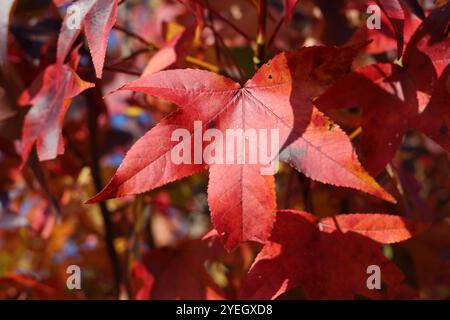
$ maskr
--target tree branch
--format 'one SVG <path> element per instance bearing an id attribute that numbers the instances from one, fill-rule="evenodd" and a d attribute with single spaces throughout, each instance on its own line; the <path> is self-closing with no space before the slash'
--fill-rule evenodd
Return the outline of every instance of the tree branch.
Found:
<path id="1" fill-rule="evenodd" d="M 98 139 L 98 118 L 101 113 L 102 108 L 106 109 L 103 98 L 102 99 L 101 85 L 99 81 L 95 81 L 95 87 L 86 91 L 85 95 L 87 99 L 88 115 L 89 139 L 91 157 L 91 171 L 95 188 L 97 192 L 101 191 L 103 187 L 100 165 L 99 161 L 101 156 L 99 152 Z M 114 293 L 117 298 L 119 295 L 122 281 L 122 277 L 120 261 L 114 245 L 113 223 L 111 218 L 111 214 L 107 207 L 106 202 L 99 202 L 98 204 L 100 208 L 104 225 L 105 237 L 105 242 L 113 273 L 114 281 Z"/>

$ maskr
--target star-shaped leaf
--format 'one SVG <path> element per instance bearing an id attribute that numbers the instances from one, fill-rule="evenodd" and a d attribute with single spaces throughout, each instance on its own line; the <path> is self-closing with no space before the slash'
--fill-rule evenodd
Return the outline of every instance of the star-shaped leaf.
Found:
<path id="1" fill-rule="evenodd" d="M 278 145 L 273 157 L 283 148 L 288 147 L 282 158 L 307 175 L 322 182 L 359 189 L 387 200 L 394 201 L 363 169 L 359 163 L 348 139 L 342 131 L 316 110 L 313 111 L 312 99 L 317 96 L 338 77 L 346 73 L 360 46 L 344 48 L 312 47 L 279 54 L 259 69 L 253 77 L 242 86 L 227 78 L 213 73 L 199 70 L 168 70 L 146 76 L 127 85 L 122 89 L 144 92 L 170 101 L 178 105 L 179 109 L 164 119 L 136 143 L 127 154 L 119 169 L 104 190 L 88 202 L 94 202 L 116 197 L 144 192 L 193 174 L 209 167 L 208 200 L 214 224 L 226 248 L 233 249 L 239 242 L 249 240 L 264 242 L 269 235 L 274 221 L 275 197 L 273 172 L 262 175 L 264 164 L 259 157 L 253 164 L 249 160 L 252 156 L 250 147 L 261 149 L 261 137 L 256 140 L 247 136 L 242 150 L 234 148 L 234 141 L 214 141 L 214 146 L 223 145 L 222 160 L 231 157 L 231 161 L 213 161 L 211 153 L 207 151 L 212 144 L 204 143 L 196 149 L 191 140 L 207 129 L 214 129 L 225 137 L 229 129 L 258 132 L 265 131 L 267 136 L 273 128 L 278 134 L 277 141 L 269 141 L 270 145 Z M 175 164 L 172 158 L 172 150 L 183 146 L 193 152 L 194 158 L 189 163 Z M 170 139 L 175 129 L 184 130 L 188 138 L 179 143 Z M 248 159 L 241 162 L 237 159 Z M 195 126 L 200 121 L 200 127 Z"/>

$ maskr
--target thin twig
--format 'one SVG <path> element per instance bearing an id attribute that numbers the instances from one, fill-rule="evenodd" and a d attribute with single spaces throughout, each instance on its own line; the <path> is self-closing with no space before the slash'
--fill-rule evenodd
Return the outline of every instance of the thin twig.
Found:
<path id="1" fill-rule="evenodd" d="M 207 15 L 208 23 L 213 33 L 214 39 L 214 45 L 217 63 L 221 64 L 221 55 L 220 50 L 219 43 L 217 39 L 217 35 L 218 35 L 217 31 L 214 25 L 214 19 L 210 11 L 208 11 Z M 210 1 L 206 0 L 206 2 L 209 8 L 209 2 Z"/>
<path id="2" fill-rule="evenodd" d="M 267 18 L 267 0 L 259 0 L 258 15 L 258 28 L 257 32 L 255 52 L 253 61 L 256 68 L 259 68 L 265 59 L 266 24 Z"/>
<path id="3" fill-rule="evenodd" d="M 154 49 L 158 49 L 155 45 L 151 43 L 136 33 L 127 29 L 124 27 L 117 25 L 116 24 L 113 28 L 139 41 L 146 46 Z"/>
<path id="4" fill-rule="evenodd" d="M 275 22 L 276 20 L 274 16 L 270 10 L 268 10 L 268 17 L 271 22 Z M 258 0 L 251 0 L 250 2 L 252 6 L 256 9 L 258 9 Z"/>
<path id="5" fill-rule="evenodd" d="M 338 232 L 343 233 L 342 229 L 340 228 L 339 224 L 335 215 L 332 216 L 332 217 L 334 224 L 335 222 L 336 229 Z"/>
<path id="6" fill-rule="evenodd" d="M 199 4 L 202 8 L 206 9 L 212 14 L 216 17 L 221 20 L 229 26 L 244 38 L 248 41 L 251 42 L 251 38 L 244 32 L 232 22 L 223 16 L 218 12 L 210 6 L 206 5 L 199 0 L 192 0 L 196 3 Z M 179 0 L 178 1 L 182 3 L 182 2 L 183 1 Z"/>
<path id="7" fill-rule="evenodd" d="M 405 193 L 400 179 L 394 165 L 390 161 L 386 166 L 386 170 L 391 179 L 392 182 L 396 188 L 400 196 L 405 210 L 407 215 L 410 216 L 412 211 L 412 210 L 409 203 Z"/>
<path id="8" fill-rule="evenodd" d="M 349 136 L 350 140 L 352 140 L 352 141 L 358 137 L 362 132 L 362 127 L 359 127 L 353 131 Z"/>
<path id="9" fill-rule="evenodd" d="M 131 60 L 140 55 L 144 53 L 150 53 L 148 52 L 152 51 L 147 48 L 143 48 L 136 51 L 125 57 L 119 59 L 108 64 L 107 67 L 114 67 L 123 63 L 127 61 Z"/>
<path id="10" fill-rule="evenodd" d="M 215 38 L 218 42 L 219 46 L 223 49 L 226 55 L 227 60 L 232 63 L 237 70 L 239 74 L 240 79 L 243 80 L 244 78 L 244 72 L 243 72 L 241 67 L 234 56 L 231 51 L 225 43 L 221 35 L 214 30 L 213 31 L 212 26 L 208 25 L 206 26 L 211 29 L 215 34 Z"/>
<path id="11" fill-rule="evenodd" d="M 278 22 L 267 44 L 267 48 L 271 48 L 276 37 L 284 22 L 285 18 L 283 16 Z"/>
<path id="12" fill-rule="evenodd" d="M 132 70 L 119 67 L 113 67 L 105 66 L 104 69 L 108 71 L 117 72 L 132 75 L 137 76 L 141 76 L 142 74 L 142 72 Z"/>

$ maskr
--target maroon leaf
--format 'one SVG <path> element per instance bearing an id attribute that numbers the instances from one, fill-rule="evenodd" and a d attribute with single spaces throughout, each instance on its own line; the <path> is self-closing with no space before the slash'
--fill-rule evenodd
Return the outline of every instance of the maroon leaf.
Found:
<path id="1" fill-rule="evenodd" d="M 444 72 L 450 61 L 450 40 L 446 34 L 447 27 L 450 16 L 450 3 L 443 7 L 432 12 L 424 21 L 412 37 L 405 51 L 403 59 L 403 65 L 380 63 L 362 67 L 341 79 L 315 102 L 318 108 L 325 111 L 332 108 L 338 108 L 361 107 L 363 111 L 361 140 L 365 166 L 372 175 L 377 175 L 392 158 L 401 143 L 403 135 L 408 128 L 416 128 L 429 134 L 445 147 L 449 147 L 448 117 L 440 115 L 441 110 L 448 107 L 448 72 Z M 347 89 L 352 88 L 352 93 Z M 389 113 L 389 117 L 384 116 Z"/>
<path id="2" fill-rule="evenodd" d="M 403 34 L 404 30 L 405 13 L 399 1 L 400 0 L 375 0 L 379 5 L 388 18 L 394 30 L 397 40 L 397 53 L 398 57 L 401 57 L 403 52 L 403 46 L 404 38 Z"/>
<path id="3" fill-rule="evenodd" d="M 327 220 L 318 224 L 315 217 L 306 212 L 290 210 L 285 210 L 278 213 L 276 222 L 271 236 L 257 257 L 243 283 L 241 288 L 240 297 L 246 299 L 274 299 L 291 289 L 298 287 L 302 287 L 307 297 L 314 299 L 350 299 L 360 295 L 372 298 L 391 297 L 403 294 L 405 286 L 403 282 L 404 277 L 401 271 L 382 254 L 379 244 L 366 237 L 353 232 L 342 232 L 335 229 L 329 229 L 325 232 L 320 229 L 321 224 L 328 224 Z M 367 286 L 368 275 L 367 268 L 372 265 L 380 266 L 383 287 L 388 291 L 370 290 Z M 342 217 L 338 221 L 353 217 Z M 352 231 L 350 225 L 346 224 L 350 229 L 344 231 Z M 389 229 L 382 231 L 389 234 Z M 365 229 L 370 227 L 366 222 Z M 406 239 L 401 235 L 399 239 Z M 395 230 L 393 234 L 399 231 Z"/>

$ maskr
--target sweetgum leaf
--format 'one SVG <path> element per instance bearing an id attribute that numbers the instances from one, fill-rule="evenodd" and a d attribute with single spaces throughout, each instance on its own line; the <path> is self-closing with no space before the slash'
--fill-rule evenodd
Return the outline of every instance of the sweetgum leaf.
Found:
<path id="1" fill-rule="evenodd" d="M 330 217 L 318 222 L 316 218 L 307 212 L 291 210 L 283 210 L 278 213 L 274 229 L 270 238 L 265 244 L 243 281 L 239 296 L 244 299 L 274 299 L 289 290 L 298 287 L 302 287 L 307 297 L 313 299 L 350 299 L 358 295 L 374 298 L 401 297 L 405 292 L 413 294 L 412 289 L 405 291 L 404 276 L 400 270 L 382 254 L 378 243 L 361 234 L 365 234 L 387 243 L 397 240 L 403 240 L 407 238 L 405 228 L 398 230 L 398 221 L 388 218 L 384 215 L 370 218 L 370 214 L 344 216 L 337 216 L 337 221 L 343 224 L 344 230 L 340 231 L 330 227 Z M 380 266 L 383 288 L 388 290 L 369 290 L 366 284 L 368 276 L 366 268 L 371 265 Z M 373 235 L 380 230 L 383 235 Z M 410 220 L 407 225 L 413 224 Z"/>
<path id="2" fill-rule="evenodd" d="M 378 63 L 359 68 L 350 74 L 340 79 L 320 97 L 315 101 L 315 105 L 323 112 L 333 108 L 345 108 L 358 107 L 362 108 L 362 130 L 361 141 L 364 158 L 364 165 L 372 175 L 377 175 L 393 157 L 401 142 L 404 134 L 408 128 L 416 128 L 431 136 L 446 149 L 450 150 L 450 135 L 448 131 L 450 124 L 448 113 L 449 81 L 448 67 L 450 62 L 450 38 L 448 38 L 448 25 L 450 18 L 450 3 L 443 7 L 435 10 L 426 18 L 414 34 L 407 46 L 402 60 L 403 66 L 390 63 Z M 352 91 L 347 90 L 352 87 Z"/>
<path id="3" fill-rule="evenodd" d="M 68 64 L 60 65 L 56 63 L 47 67 L 34 81 L 28 89 L 24 91 L 19 99 L 19 104 L 23 106 L 32 105 L 25 118 L 22 136 L 22 162 L 26 161 L 34 144 L 36 143 L 38 156 L 41 161 L 53 159 L 58 155 L 64 153 L 64 144 L 61 132 L 65 114 L 70 105 L 71 99 L 87 89 L 93 86 L 93 84 L 82 80 Z M 75 50 L 71 60 L 72 66 L 75 67 L 78 63 L 79 58 Z"/>
<path id="4" fill-rule="evenodd" d="M 279 151 L 291 145 L 306 143 L 310 147 L 304 158 L 290 157 L 290 164 L 297 160 L 303 164 L 295 166 L 306 174 L 323 182 L 359 189 L 387 200 L 394 201 L 361 167 L 348 140 L 343 132 L 334 127 L 340 146 L 332 147 L 321 135 L 332 136 L 323 115 L 313 111 L 312 100 L 336 79 L 346 73 L 360 46 L 344 48 L 322 47 L 303 48 L 296 51 L 281 53 L 260 68 L 254 76 L 242 86 L 227 78 L 210 72 L 195 70 L 168 70 L 145 76 L 126 85 L 121 89 L 144 92 L 170 101 L 178 105 L 179 109 L 165 118 L 136 143 L 127 154 L 119 169 L 104 190 L 91 199 L 90 203 L 121 196 L 141 193 L 193 174 L 207 168 L 204 159 L 188 164 L 176 165 L 171 159 L 171 151 L 179 143 L 170 139 L 174 129 L 186 129 L 191 137 L 196 135 L 193 121 L 202 121 L 202 130 L 215 128 L 225 136 L 228 129 L 279 130 Z M 275 203 L 274 180 L 273 175 L 261 175 L 262 161 L 248 164 L 235 161 L 230 164 L 210 163 L 208 200 L 214 224 L 226 248 L 231 250 L 241 241 L 251 240 L 264 242 L 270 234 L 274 219 Z M 224 140 L 224 160 L 228 156 L 238 159 L 240 150 L 227 148 Z M 250 156 L 249 147 L 242 154 L 247 160 Z M 185 139 L 182 144 L 190 144 L 190 139 Z M 316 123 L 310 126 L 312 116 Z M 203 144 L 201 152 L 208 146 Z"/>

